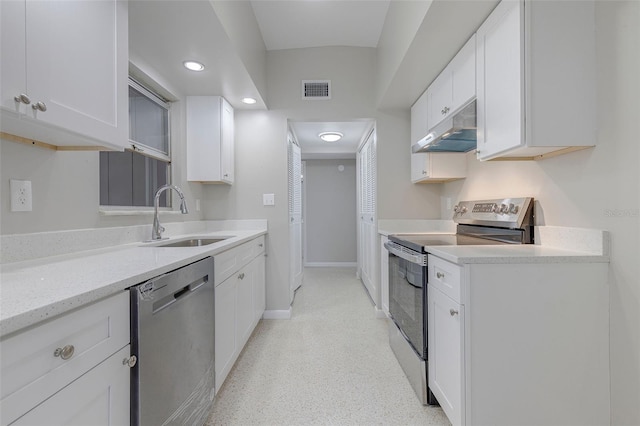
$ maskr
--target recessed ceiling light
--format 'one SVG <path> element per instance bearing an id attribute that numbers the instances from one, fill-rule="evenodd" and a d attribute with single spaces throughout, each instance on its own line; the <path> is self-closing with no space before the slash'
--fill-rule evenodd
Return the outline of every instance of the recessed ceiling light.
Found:
<path id="1" fill-rule="evenodd" d="M 242 101 L 243 103 L 251 105 L 256 103 L 257 102 L 256 99 L 250 97 L 246 97 L 242 99 Z"/>
<path id="2" fill-rule="evenodd" d="M 330 142 L 335 142 L 339 140 L 343 137 L 343 134 L 339 132 L 323 132 L 318 135 L 323 141 Z"/>
<path id="3" fill-rule="evenodd" d="M 187 61 L 183 62 L 183 64 L 186 68 L 192 71 L 201 71 L 205 68 L 203 64 L 199 62 L 195 61 Z"/>

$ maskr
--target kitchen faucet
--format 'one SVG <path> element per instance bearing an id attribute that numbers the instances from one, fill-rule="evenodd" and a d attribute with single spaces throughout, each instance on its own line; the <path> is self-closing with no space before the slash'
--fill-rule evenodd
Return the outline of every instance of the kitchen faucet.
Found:
<path id="1" fill-rule="evenodd" d="M 181 199 L 180 210 L 182 214 L 187 214 L 188 210 L 186 202 L 184 195 L 181 190 L 178 186 L 168 184 L 161 187 L 156 191 L 154 199 L 154 217 L 151 240 L 154 241 L 168 238 L 162 238 L 162 233 L 166 229 L 160 225 L 159 218 L 159 210 L 158 212 L 159 204 L 159 199 L 162 192 L 168 189 L 173 189 L 177 192 Z"/>

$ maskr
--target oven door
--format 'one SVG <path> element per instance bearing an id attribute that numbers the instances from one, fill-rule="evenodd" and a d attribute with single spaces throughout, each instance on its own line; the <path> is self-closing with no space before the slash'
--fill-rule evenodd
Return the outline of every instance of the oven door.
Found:
<path id="1" fill-rule="evenodd" d="M 391 317 L 420 358 L 427 360 L 426 317 L 425 306 L 427 306 L 426 301 L 427 277 L 426 254 L 417 252 L 392 242 L 386 242 L 385 246 L 389 252 L 389 311 Z"/>

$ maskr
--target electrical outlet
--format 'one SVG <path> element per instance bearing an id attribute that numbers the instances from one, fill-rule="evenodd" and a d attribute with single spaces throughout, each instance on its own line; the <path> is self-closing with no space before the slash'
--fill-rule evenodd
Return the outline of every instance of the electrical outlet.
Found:
<path id="1" fill-rule="evenodd" d="M 31 181 L 10 179 L 11 208 L 11 212 L 32 211 L 32 188 Z"/>
<path id="2" fill-rule="evenodd" d="M 263 205 L 266 206 L 274 206 L 275 204 L 275 195 L 273 194 L 263 194 Z"/>

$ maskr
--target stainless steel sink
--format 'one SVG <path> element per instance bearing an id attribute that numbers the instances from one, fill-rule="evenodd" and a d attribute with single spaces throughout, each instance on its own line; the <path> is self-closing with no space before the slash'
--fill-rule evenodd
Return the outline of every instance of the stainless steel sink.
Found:
<path id="1" fill-rule="evenodd" d="M 153 245 L 153 247 L 170 247 L 168 248 L 177 247 L 195 247 L 204 246 L 220 242 L 232 237 L 206 237 L 200 238 L 200 237 L 185 239 L 174 241 L 170 241 L 161 244 Z"/>

